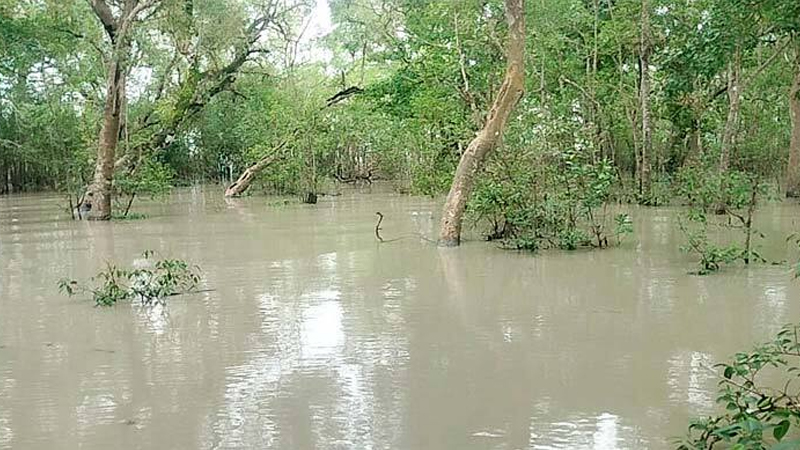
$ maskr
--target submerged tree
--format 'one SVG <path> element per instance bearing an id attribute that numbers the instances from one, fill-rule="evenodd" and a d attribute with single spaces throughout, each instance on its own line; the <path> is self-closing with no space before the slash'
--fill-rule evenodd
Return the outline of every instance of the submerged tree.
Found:
<path id="1" fill-rule="evenodd" d="M 102 25 L 111 44 L 111 52 L 107 62 L 106 94 L 98 143 L 94 174 L 92 183 L 88 189 L 85 205 L 89 211 L 89 218 L 96 220 L 107 220 L 111 219 L 112 189 L 116 153 L 126 102 L 126 77 L 128 73 L 133 31 L 137 21 L 141 20 L 143 15 L 149 14 L 161 2 L 157 0 L 123 0 L 113 3 L 108 3 L 104 0 L 91 0 L 91 7 Z"/>
<path id="2" fill-rule="evenodd" d="M 651 53 L 650 6 L 648 0 L 641 0 L 641 21 L 639 67 L 640 73 L 640 103 L 641 125 L 641 147 L 637 161 L 637 180 L 640 202 L 649 202 L 651 185 L 651 161 L 653 150 L 653 128 L 651 120 L 651 78 L 650 69 Z"/>
<path id="3" fill-rule="evenodd" d="M 794 68 L 795 72 L 794 78 L 789 93 L 789 106 L 791 118 L 791 136 L 786 178 L 786 193 L 788 197 L 800 197 L 800 43 L 795 50 Z"/>
<path id="4" fill-rule="evenodd" d="M 507 60 L 507 72 L 484 125 L 462 155 L 443 209 L 438 241 L 440 246 L 456 246 L 460 244 L 462 224 L 467 202 L 474 187 L 477 175 L 487 155 L 500 144 L 509 118 L 514 108 L 521 98 L 524 90 L 525 44 L 525 15 L 524 0 L 505 0 L 506 14 L 509 29 L 506 54 Z"/>

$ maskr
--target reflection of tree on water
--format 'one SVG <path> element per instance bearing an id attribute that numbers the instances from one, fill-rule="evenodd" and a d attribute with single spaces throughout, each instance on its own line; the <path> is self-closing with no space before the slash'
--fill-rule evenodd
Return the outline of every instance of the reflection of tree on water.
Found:
<path id="1" fill-rule="evenodd" d="M 429 373 L 430 383 L 423 385 L 412 383 L 419 390 L 409 394 L 413 400 L 411 417 L 415 417 L 413 410 L 418 408 L 421 417 L 438 417 L 436 427 L 420 423 L 414 425 L 429 430 L 434 447 L 447 445 L 464 448 L 502 445 L 509 448 L 525 448 L 529 440 L 530 405 L 535 397 L 536 382 L 530 378 L 530 355 L 525 353 L 522 346 L 526 338 L 515 324 L 511 312 L 505 310 L 506 298 L 490 286 L 491 267 L 487 267 L 484 252 L 473 253 L 474 249 L 468 245 L 459 249 L 436 249 L 441 283 L 427 286 L 431 291 L 425 293 L 425 298 L 436 298 L 437 303 L 446 306 L 432 310 L 433 316 L 417 325 L 419 333 L 412 332 L 412 364 L 411 373 Z M 411 446 L 425 446 L 424 442 L 411 442 Z"/>
<path id="2" fill-rule="evenodd" d="M 347 253 L 341 261 L 339 253 L 320 254 L 307 264 L 293 260 L 282 262 L 281 274 L 268 289 L 272 293 L 259 296 L 259 308 L 262 322 L 259 335 L 252 335 L 254 354 L 246 363 L 228 369 L 224 408 L 214 420 L 215 448 L 225 448 L 235 446 L 273 446 L 281 448 L 322 448 L 335 441 L 349 448 L 385 447 L 394 441 L 393 434 L 399 427 L 399 416 L 391 411 L 400 411 L 394 374 L 403 358 L 403 339 L 385 332 L 397 326 L 381 323 L 381 317 L 358 303 L 374 301 L 368 282 L 341 285 L 341 270 L 349 271 L 363 263 L 361 253 Z"/>

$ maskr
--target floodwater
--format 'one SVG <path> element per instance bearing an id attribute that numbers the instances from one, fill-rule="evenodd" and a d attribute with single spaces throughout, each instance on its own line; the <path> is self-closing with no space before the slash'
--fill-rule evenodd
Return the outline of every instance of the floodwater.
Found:
<path id="1" fill-rule="evenodd" d="M 141 204 L 148 220 L 108 223 L 72 222 L 59 209 L 59 198 L 43 195 L 0 197 L 0 449 L 663 449 L 684 432 L 689 417 L 712 412 L 716 380 L 710 366 L 768 337 L 783 324 L 800 319 L 800 282 L 792 280 L 787 266 L 759 265 L 705 277 L 689 276 L 693 258 L 678 251 L 682 236 L 675 225 L 675 209 L 634 211 L 636 236 L 618 248 L 592 252 L 546 252 L 537 256 L 503 250 L 476 239 L 457 249 L 439 249 L 414 234 L 433 234 L 439 202 L 384 193 L 348 192 L 338 197 L 323 197 L 316 207 L 256 197 L 225 202 L 219 189 L 179 190 L 167 204 Z M 59 296 L 55 282 L 62 277 L 88 278 L 109 260 L 129 267 L 145 249 L 201 265 L 205 292 L 171 298 L 163 311 L 127 305 L 98 309 L 88 300 Z M 791 258 L 784 237 L 800 227 L 799 206 L 768 207 L 757 219 L 757 227 L 768 235 L 761 250 L 770 260 Z M 374 238 L 375 211 L 384 212 L 383 238 L 411 237 L 379 245 Z"/>

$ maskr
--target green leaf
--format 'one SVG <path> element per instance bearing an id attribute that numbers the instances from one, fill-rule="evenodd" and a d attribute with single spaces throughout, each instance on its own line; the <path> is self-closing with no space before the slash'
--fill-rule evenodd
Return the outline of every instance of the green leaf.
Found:
<path id="1" fill-rule="evenodd" d="M 729 379 L 731 379 L 734 373 L 734 368 L 731 366 L 729 366 L 725 368 L 724 373 L 724 378 Z"/>
<path id="2" fill-rule="evenodd" d="M 781 439 L 785 436 L 788 431 L 791 423 L 787 420 L 783 420 L 777 424 L 773 430 L 773 435 L 777 441 L 781 441 Z"/>

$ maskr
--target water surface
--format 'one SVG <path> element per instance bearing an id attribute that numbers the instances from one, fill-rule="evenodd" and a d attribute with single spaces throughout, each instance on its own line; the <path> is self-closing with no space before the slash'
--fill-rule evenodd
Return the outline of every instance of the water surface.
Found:
<path id="1" fill-rule="evenodd" d="M 634 210 L 636 236 L 618 248 L 593 252 L 547 252 L 537 256 L 503 250 L 475 239 L 456 249 L 438 249 L 415 235 L 433 235 L 439 202 L 384 193 L 352 192 L 309 206 L 256 197 L 225 202 L 214 188 L 179 190 L 167 204 L 142 204 L 148 220 L 108 223 L 72 222 L 59 209 L 59 198 L 45 195 L 0 196 L 0 449 L 252 449 L 670 449 L 670 438 L 683 433 L 689 416 L 712 413 L 716 380 L 709 366 L 768 337 L 783 324 L 800 319 L 800 282 L 792 282 L 787 266 L 736 268 L 708 277 L 689 276 L 693 258 L 677 250 L 682 241 L 673 209 Z M 171 298 L 166 310 L 146 310 L 131 305 L 95 309 L 90 301 L 64 298 L 55 289 L 59 277 L 89 278 L 108 261 L 131 266 L 147 248 L 203 267 L 203 287 L 213 291 Z M 767 207 L 756 225 L 771 238 L 761 243 L 769 259 L 789 259 L 784 237 L 799 228 L 800 206 Z M 375 211 L 384 212 L 383 237 L 405 239 L 381 245 L 374 238 Z"/>

